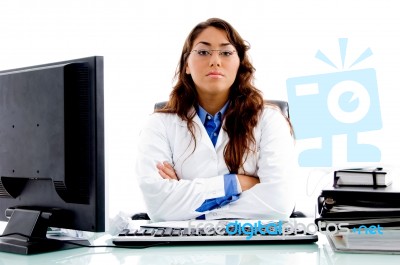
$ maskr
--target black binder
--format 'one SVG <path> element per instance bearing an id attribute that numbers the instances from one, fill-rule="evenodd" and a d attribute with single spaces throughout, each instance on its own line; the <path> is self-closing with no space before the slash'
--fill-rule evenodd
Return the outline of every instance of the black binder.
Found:
<path id="1" fill-rule="evenodd" d="M 387 187 L 345 187 L 324 189 L 318 197 L 316 223 L 320 222 L 327 223 L 348 223 L 352 226 L 367 224 L 379 224 L 382 226 L 400 226 L 400 189 L 392 185 Z"/>

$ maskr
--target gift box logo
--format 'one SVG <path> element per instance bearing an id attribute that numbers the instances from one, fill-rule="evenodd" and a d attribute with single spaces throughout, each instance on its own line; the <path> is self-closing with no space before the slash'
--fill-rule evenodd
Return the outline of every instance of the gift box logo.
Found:
<path id="1" fill-rule="evenodd" d="M 347 162 L 379 162 L 381 158 L 381 152 L 375 145 L 358 143 L 358 133 L 382 129 L 382 123 L 376 75 L 375 69 L 363 69 L 359 70 L 349 70 L 332 73 L 290 78 L 287 81 L 287 88 L 291 119 L 297 140 L 319 138 L 321 145 L 319 149 L 308 149 L 299 154 L 299 166 L 332 166 L 332 136 L 345 134 L 347 138 Z M 347 39 L 339 39 L 342 64 L 344 69 L 347 44 Z M 351 64 L 350 68 L 372 55 L 372 51 L 368 48 Z M 322 52 L 318 51 L 315 57 L 338 69 Z"/>

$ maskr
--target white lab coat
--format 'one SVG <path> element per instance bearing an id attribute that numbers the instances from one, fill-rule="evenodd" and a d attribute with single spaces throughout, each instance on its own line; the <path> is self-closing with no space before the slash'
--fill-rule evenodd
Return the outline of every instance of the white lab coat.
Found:
<path id="1" fill-rule="evenodd" d="M 260 183 L 248 190 L 241 193 L 238 200 L 222 207 L 202 213 L 194 211 L 207 199 L 225 196 L 223 174 L 230 174 L 223 158 L 223 151 L 228 139 L 226 132 L 221 129 L 215 148 L 198 116 L 194 118 L 196 142 L 196 148 L 193 152 L 194 142 L 188 130 L 186 122 L 181 120 L 177 115 L 173 114 L 156 113 L 151 115 L 147 124 L 141 132 L 140 137 L 137 157 L 136 172 L 150 218 L 154 221 L 165 221 L 194 219 L 204 213 L 207 219 L 242 218 L 259 220 L 264 219 L 274 219 L 283 220 L 287 218 L 294 209 L 293 193 L 291 187 L 293 172 L 295 165 L 294 139 L 290 133 L 288 123 L 279 110 L 266 106 L 257 125 L 254 130 L 257 148 L 247 157 L 244 167 L 246 174 L 259 177 Z M 172 164 L 180 181 L 163 179 L 159 174 L 155 164 L 166 161 Z"/>

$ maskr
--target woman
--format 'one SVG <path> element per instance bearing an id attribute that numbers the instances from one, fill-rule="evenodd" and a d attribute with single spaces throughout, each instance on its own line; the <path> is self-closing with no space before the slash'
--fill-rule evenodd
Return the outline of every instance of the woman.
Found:
<path id="1" fill-rule="evenodd" d="M 185 41 L 176 75 L 177 80 L 166 106 L 152 114 L 140 137 L 136 169 L 150 218 L 154 221 L 237 218 L 256 219 L 287 219 L 294 207 L 289 184 L 294 162 L 294 143 L 289 122 L 279 110 L 265 104 L 261 92 L 253 86 L 254 69 L 246 53 L 249 48 L 234 28 L 227 22 L 215 17 L 197 25 L 191 32 Z"/>

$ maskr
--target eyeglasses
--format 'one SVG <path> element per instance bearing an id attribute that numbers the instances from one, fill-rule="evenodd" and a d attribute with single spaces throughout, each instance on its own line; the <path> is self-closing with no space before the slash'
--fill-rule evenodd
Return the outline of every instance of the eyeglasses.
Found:
<path id="1" fill-rule="evenodd" d="M 193 53 L 198 57 L 205 57 L 212 56 L 213 52 L 218 52 L 218 55 L 223 58 L 228 58 L 235 54 L 236 52 L 235 50 L 231 51 L 232 50 L 214 50 L 201 49 L 197 50 L 193 50 L 189 53 Z"/>

